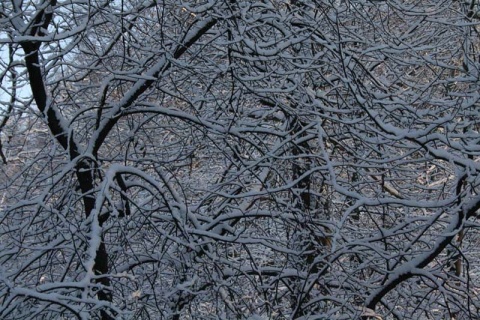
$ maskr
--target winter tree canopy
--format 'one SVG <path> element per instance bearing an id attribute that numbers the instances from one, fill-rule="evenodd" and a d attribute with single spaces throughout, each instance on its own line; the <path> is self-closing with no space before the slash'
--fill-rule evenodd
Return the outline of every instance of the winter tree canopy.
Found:
<path id="1" fill-rule="evenodd" d="M 3 0 L 0 5 L 0 319 L 472 319 L 480 313 L 480 239 L 478 218 L 480 206 L 480 74 L 479 9 L 477 1 L 343 0 L 267 0 L 263 1 L 175 0 Z"/>

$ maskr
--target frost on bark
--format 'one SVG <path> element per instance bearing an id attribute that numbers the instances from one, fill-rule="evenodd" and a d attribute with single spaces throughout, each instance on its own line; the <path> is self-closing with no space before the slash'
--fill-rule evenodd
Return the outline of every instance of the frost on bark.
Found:
<path id="1" fill-rule="evenodd" d="M 0 3 L 0 191 L 0 318 L 157 319 L 259 318 L 278 319 L 349 319 L 374 317 L 387 319 L 472 318 L 479 313 L 478 208 L 479 136 L 478 7 L 475 2 L 395 1 L 99 1 L 11 0 Z"/>

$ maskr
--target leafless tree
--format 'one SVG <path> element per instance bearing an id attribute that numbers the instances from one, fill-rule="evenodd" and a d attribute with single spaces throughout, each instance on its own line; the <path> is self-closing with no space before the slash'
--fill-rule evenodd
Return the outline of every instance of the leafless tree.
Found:
<path id="1" fill-rule="evenodd" d="M 0 312 L 1 319 L 61 318 L 98 319 L 289 319 L 435 319 L 439 318 L 474 319 L 479 312 L 480 261 L 478 257 L 479 161 L 479 51 L 477 2 L 388 0 L 382 1 L 230 1 L 124 0 L 120 1 L 46 0 L 11 0 L 0 3 L 1 97 L 3 117 L 1 121 Z"/>

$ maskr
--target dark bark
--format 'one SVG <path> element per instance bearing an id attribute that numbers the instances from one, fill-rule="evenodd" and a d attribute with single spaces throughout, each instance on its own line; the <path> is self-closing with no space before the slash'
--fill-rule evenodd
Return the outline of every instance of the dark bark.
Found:
<path id="1" fill-rule="evenodd" d="M 37 43 L 27 42 L 29 43 L 21 43 L 26 55 L 25 59 L 27 69 L 29 76 L 29 80 L 34 99 L 38 108 L 44 116 L 51 132 L 62 147 L 69 152 L 69 157 L 72 161 L 79 156 L 79 149 L 73 138 L 73 132 L 68 139 L 68 132 L 62 126 L 62 120 L 54 105 L 48 105 L 48 97 L 44 82 L 38 54 L 39 44 Z M 95 206 L 95 199 L 93 194 L 95 185 L 94 180 L 93 169 L 89 164 L 87 160 L 78 160 L 76 167 L 76 174 L 80 189 L 82 191 L 85 214 L 86 219 L 90 216 Z M 97 251 L 94 268 L 97 275 L 108 274 L 108 254 L 104 242 L 102 241 Z M 112 301 L 111 295 L 104 290 L 100 290 L 97 295 L 99 300 Z M 108 277 L 103 277 L 96 282 L 107 288 L 110 284 Z M 114 319 L 104 311 L 101 311 L 101 316 L 103 320 Z"/>
<path id="2" fill-rule="evenodd" d="M 104 275 L 109 272 L 108 259 L 108 253 L 102 236 L 102 240 L 96 254 L 94 270 L 96 275 Z M 112 295 L 109 288 L 110 284 L 110 279 L 106 276 L 98 278 L 97 283 L 102 285 L 103 288 L 98 291 L 97 296 L 99 300 L 106 301 L 112 301 Z M 101 310 L 101 320 L 111 320 L 115 318 L 108 314 L 105 310 Z"/>
<path id="3" fill-rule="evenodd" d="M 93 153 L 95 156 L 109 133 L 120 118 L 122 110 L 129 107 L 149 88 L 153 85 L 156 80 L 150 79 L 146 80 L 142 80 L 137 81 L 139 82 L 131 87 L 136 88 L 136 90 L 128 93 L 128 99 L 123 100 L 119 108 L 118 107 L 119 113 L 112 116 L 110 118 L 99 130 L 96 141 L 94 141 Z M 173 58 L 176 59 L 180 58 L 189 48 L 212 28 L 217 23 L 217 19 L 211 19 L 210 21 L 198 29 L 194 36 L 188 39 L 182 39 L 181 43 L 175 50 L 173 54 Z M 164 72 L 170 68 L 171 64 L 167 61 L 163 67 L 152 75 L 151 78 L 158 78 L 162 72 Z M 138 88 L 137 88 L 137 84 L 139 84 Z"/>
<path id="4" fill-rule="evenodd" d="M 454 232 L 447 232 L 448 236 L 441 236 L 444 238 L 436 244 L 434 249 L 422 259 L 413 264 L 409 268 L 410 270 L 415 269 L 420 269 L 424 268 L 436 258 L 453 240 L 461 231 L 464 220 L 474 215 L 480 206 L 480 202 L 474 203 L 467 211 L 463 208 L 459 209 L 455 216 L 457 220 L 453 229 Z M 397 274 L 393 273 L 393 277 L 387 281 L 386 285 L 372 297 L 368 300 L 366 307 L 375 311 L 376 306 L 382 299 L 387 294 L 403 282 L 415 276 L 415 272 L 408 271 L 403 273 Z M 461 196 L 461 191 L 467 175 L 461 177 L 457 183 L 456 193 L 458 198 L 457 204 L 460 205 L 462 197 Z M 399 268 L 404 268 L 402 264 Z M 368 317 L 363 317 L 363 319 L 368 319 Z M 410 261 L 405 263 L 411 263 Z"/>
<path id="5" fill-rule="evenodd" d="M 29 41 L 21 43 L 25 53 L 25 60 L 31 89 L 38 108 L 43 115 L 51 132 L 60 145 L 69 153 L 70 160 L 76 160 L 76 175 L 82 195 L 86 219 L 90 216 L 95 207 L 95 180 L 94 176 L 95 166 L 89 159 L 76 159 L 80 154 L 80 148 L 74 138 L 74 134 L 71 128 L 65 128 L 61 125 L 66 123 L 52 101 L 49 101 L 39 57 L 40 42 Z M 173 58 L 179 58 L 201 37 L 216 24 L 217 20 L 213 19 L 200 27 L 194 35 L 189 38 L 184 37 L 173 53 Z M 96 252 L 94 267 L 95 274 L 100 276 L 108 274 L 109 270 L 108 262 L 109 256 L 103 238 Z M 121 116 L 121 112 L 108 120 L 100 130 L 94 145 L 93 154 L 95 156 L 111 130 Z M 30 32 L 32 36 L 41 33 L 42 28 L 46 29 L 52 20 L 53 14 L 42 11 L 34 18 L 35 26 Z M 146 79 L 130 97 L 124 100 L 121 109 L 131 106 L 155 81 Z M 104 301 L 112 301 L 112 295 L 109 291 L 110 281 L 106 275 L 95 281 L 103 287 L 97 293 L 98 299 Z M 101 309 L 101 320 L 107 320 L 115 319 L 106 311 Z M 168 61 L 164 67 L 157 71 L 153 77 L 159 77 L 161 72 L 170 67 Z M 121 177 L 117 177 L 123 191 L 126 191 L 124 182 Z M 107 220 L 99 217 L 100 226 Z M 123 194 L 121 200 L 126 200 Z M 53 0 L 52 5 L 57 2 Z M 128 200 L 126 206 L 128 207 Z"/>

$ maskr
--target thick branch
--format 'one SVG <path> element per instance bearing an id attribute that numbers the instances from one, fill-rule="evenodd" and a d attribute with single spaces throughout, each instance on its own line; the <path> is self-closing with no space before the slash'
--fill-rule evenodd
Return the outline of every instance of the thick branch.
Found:
<path id="1" fill-rule="evenodd" d="M 366 301 L 366 307 L 373 310 L 383 297 L 395 288 L 401 283 L 409 279 L 414 276 L 413 269 L 421 269 L 425 267 L 437 257 L 454 238 L 460 231 L 465 217 L 471 216 L 473 211 L 478 209 L 480 202 L 476 201 L 477 203 L 475 209 L 471 208 L 466 211 L 465 208 L 459 210 L 457 214 L 453 216 L 449 225 L 445 230 L 443 236 L 439 237 L 436 243 L 430 251 L 411 260 L 401 265 L 393 271 L 391 277 L 382 287 L 370 295 Z"/>
<path id="2" fill-rule="evenodd" d="M 29 81 L 33 96 L 34 99 L 38 108 L 43 114 L 46 119 L 49 129 L 63 148 L 71 151 L 70 157 L 75 159 L 79 154 L 76 144 L 69 145 L 69 142 L 74 142 L 68 140 L 68 129 L 63 126 L 65 122 L 61 114 L 52 106 L 49 103 L 42 73 L 40 66 L 38 48 L 39 50 L 40 45 L 39 43 L 27 42 L 21 44 L 25 52 L 26 56 L 25 58 L 26 66 L 29 76 Z"/>
<path id="3" fill-rule="evenodd" d="M 123 99 L 118 103 L 104 122 L 96 132 L 93 137 L 94 138 L 92 154 L 96 154 L 106 138 L 108 134 L 120 118 L 123 109 L 130 107 L 143 93 L 155 83 L 160 74 L 171 67 L 171 63 L 164 57 L 145 73 L 143 79 L 137 81 L 127 93 L 125 94 Z M 216 24 L 217 20 L 212 18 L 201 22 L 199 26 L 194 30 L 190 32 L 183 38 L 183 42 L 176 48 L 173 54 L 173 59 L 178 59 L 194 44 Z"/>

